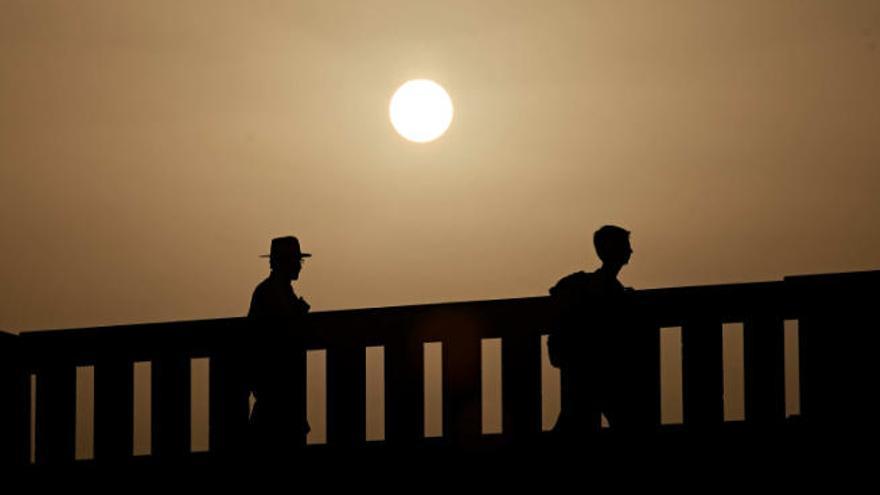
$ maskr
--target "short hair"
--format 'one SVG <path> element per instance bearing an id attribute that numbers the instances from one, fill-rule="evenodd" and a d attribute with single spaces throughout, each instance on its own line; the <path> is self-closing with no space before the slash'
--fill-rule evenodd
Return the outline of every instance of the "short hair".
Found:
<path id="1" fill-rule="evenodd" d="M 605 225 L 595 232 L 593 238 L 594 246 L 600 259 L 604 261 L 613 250 L 629 239 L 630 233 L 629 231 L 618 226 L 610 225 Z"/>

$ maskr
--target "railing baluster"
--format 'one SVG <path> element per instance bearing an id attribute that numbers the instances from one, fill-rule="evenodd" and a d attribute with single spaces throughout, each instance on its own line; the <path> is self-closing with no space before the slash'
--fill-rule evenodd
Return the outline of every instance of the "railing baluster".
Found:
<path id="1" fill-rule="evenodd" d="M 782 317 L 768 316 L 753 317 L 744 321 L 745 420 L 754 425 L 771 425 L 780 423 L 785 417 L 785 382 L 784 323 Z"/>
<path id="2" fill-rule="evenodd" d="M 724 420 L 723 393 L 723 368 L 722 325 L 720 321 L 700 320 L 687 322 L 682 327 L 682 353 L 684 420 L 685 426 L 698 428 L 720 426 Z"/>
<path id="3" fill-rule="evenodd" d="M 58 356 L 52 356 L 37 370 L 36 413 L 36 463 L 41 464 L 55 464 L 73 462 L 75 452 L 76 406 L 76 368 L 73 363 Z"/>
<path id="4" fill-rule="evenodd" d="M 234 456 L 245 448 L 245 438 L 249 412 L 249 394 L 244 379 L 241 361 L 225 345 L 209 358 L 209 437 L 210 451 L 218 457 L 227 458 Z"/>
<path id="5" fill-rule="evenodd" d="M 481 362 L 481 339 L 475 328 L 466 323 L 460 326 L 449 328 L 449 335 L 443 342 L 442 368 L 443 384 L 443 407 L 444 437 L 450 438 L 456 445 L 465 445 L 474 443 L 482 435 L 482 385 Z"/>
<path id="6" fill-rule="evenodd" d="M 520 331 L 510 327 L 508 335 L 502 339 L 502 389 L 503 433 L 505 437 L 519 441 L 532 439 L 541 432 L 542 424 L 541 367 L 541 334 L 534 331 Z"/>
<path id="7" fill-rule="evenodd" d="M 351 446 L 365 441 L 366 401 L 365 348 L 354 343 L 344 345 L 336 344 L 327 348 L 327 436 L 328 444 L 339 446 Z"/>
<path id="8" fill-rule="evenodd" d="M 115 461 L 122 461 L 132 456 L 133 440 L 134 390 L 134 370 L 133 361 L 126 356 L 103 355 L 98 357 L 95 367 L 95 410 L 94 414 L 95 428 L 95 460 L 100 462 Z M 113 352 L 109 349 L 106 354 Z"/>
<path id="9" fill-rule="evenodd" d="M 646 425 L 656 429 L 661 423 L 661 381 L 660 356 L 661 352 L 660 327 L 652 321 L 642 321 L 643 327 L 638 330 L 645 333 L 639 336 L 642 340 L 644 346 L 641 350 L 641 354 L 637 358 L 640 363 L 638 369 L 640 374 L 637 378 L 639 385 L 637 389 L 646 395 L 636 401 L 646 409 L 645 415 Z"/>
<path id="10" fill-rule="evenodd" d="M 412 318 L 401 318 L 390 321 L 382 321 L 384 328 L 397 330 L 388 339 L 385 348 L 386 441 L 392 446 L 407 446 L 419 441 L 423 435 L 424 425 L 423 421 L 424 411 L 423 395 L 424 391 L 424 362 L 423 341 L 405 330 L 412 327 Z"/>
<path id="11" fill-rule="evenodd" d="M 176 459 L 189 454 L 191 421 L 190 380 L 191 361 L 188 356 L 178 353 L 168 353 L 160 356 L 152 361 L 152 455 L 157 458 Z"/>

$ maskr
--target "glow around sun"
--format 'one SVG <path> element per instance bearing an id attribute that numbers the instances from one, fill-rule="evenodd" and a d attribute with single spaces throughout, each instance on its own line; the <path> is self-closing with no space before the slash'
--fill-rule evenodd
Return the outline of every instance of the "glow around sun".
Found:
<path id="1" fill-rule="evenodd" d="M 452 100 L 442 86 L 433 81 L 424 79 L 408 81 L 398 88 L 392 97 L 389 107 L 389 114 L 391 122 L 394 128 L 401 136 L 410 141 L 421 143 L 433 141 L 445 133 L 453 119 L 453 109 Z"/>

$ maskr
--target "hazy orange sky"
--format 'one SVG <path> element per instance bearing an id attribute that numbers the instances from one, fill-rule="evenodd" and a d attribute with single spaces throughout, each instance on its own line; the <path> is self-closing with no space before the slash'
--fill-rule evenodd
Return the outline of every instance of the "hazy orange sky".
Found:
<path id="1" fill-rule="evenodd" d="M 773 279 L 792 274 L 880 268 L 880 3 L 875 0 L 621 1 L 186 1 L 0 1 L 0 307 L 0 329 L 8 331 L 243 315 L 254 287 L 267 273 L 266 253 L 271 236 L 297 234 L 312 257 L 297 286 L 315 310 L 540 295 L 564 273 L 595 266 L 590 235 L 600 224 L 617 223 L 632 230 L 635 256 L 621 278 L 636 288 Z M 414 144 L 399 138 L 389 123 L 386 107 L 395 88 L 411 78 L 432 78 L 447 88 L 455 105 L 455 120 L 446 135 L 431 144 Z"/>

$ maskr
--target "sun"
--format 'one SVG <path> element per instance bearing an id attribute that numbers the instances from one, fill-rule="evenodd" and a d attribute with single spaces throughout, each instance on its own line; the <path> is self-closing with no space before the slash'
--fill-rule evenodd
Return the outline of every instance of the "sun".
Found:
<path id="1" fill-rule="evenodd" d="M 401 136 L 410 141 L 421 143 L 433 141 L 443 135 L 451 124 L 453 117 L 453 107 L 451 98 L 442 86 L 433 81 L 425 79 L 409 80 L 398 88 L 391 99 L 389 107 L 389 114 L 391 122 L 394 128 Z"/>

